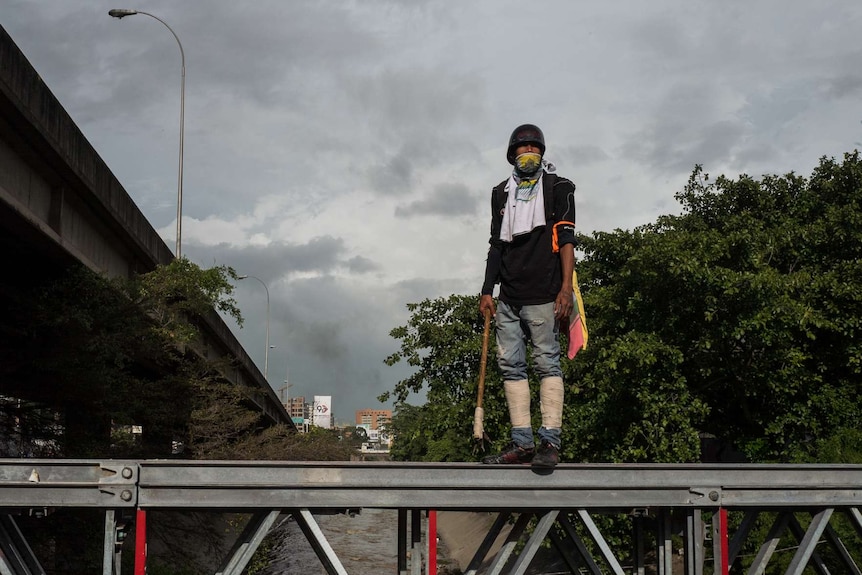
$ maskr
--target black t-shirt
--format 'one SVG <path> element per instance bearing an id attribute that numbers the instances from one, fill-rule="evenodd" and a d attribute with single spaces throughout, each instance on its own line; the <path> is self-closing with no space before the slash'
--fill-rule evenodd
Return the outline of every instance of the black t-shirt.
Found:
<path id="1" fill-rule="evenodd" d="M 575 205 L 574 200 L 575 184 L 568 179 L 545 173 L 542 181 L 547 224 L 533 229 L 530 233 L 516 236 L 511 243 L 500 240 L 500 232 L 506 199 L 505 187 L 507 180 L 496 186 L 492 192 L 492 216 L 490 245 L 482 294 L 492 294 L 494 283 L 501 283 L 499 299 L 511 305 L 537 305 L 555 301 L 562 285 L 560 256 L 554 247 L 574 242 Z"/>

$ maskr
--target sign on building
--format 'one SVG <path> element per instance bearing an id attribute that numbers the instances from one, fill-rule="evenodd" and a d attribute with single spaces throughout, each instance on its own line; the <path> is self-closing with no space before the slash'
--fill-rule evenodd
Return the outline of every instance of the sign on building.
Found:
<path id="1" fill-rule="evenodd" d="M 317 427 L 329 429 L 331 426 L 332 417 L 331 408 L 331 396 L 314 396 L 313 411 L 313 425 Z"/>

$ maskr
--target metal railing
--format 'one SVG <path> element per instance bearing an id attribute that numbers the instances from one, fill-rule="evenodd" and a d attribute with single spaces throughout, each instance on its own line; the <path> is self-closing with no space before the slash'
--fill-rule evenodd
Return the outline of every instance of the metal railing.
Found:
<path id="1" fill-rule="evenodd" d="M 420 557 L 431 559 L 420 546 L 422 513 L 433 511 L 477 511 L 497 516 L 465 573 L 524 573 L 546 539 L 557 549 L 572 573 L 645 573 L 647 542 L 653 546 L 655 571 L 661 575 L 671 575 L 673 553 L 683 556 L 685 575 L 724 574 L 739 560 L 741 548 L 754 533 L 756 520 L 768 519 L 772 525 L 748 567 L 750 573 L 764 573 L 782 537 L 793 537 L 798 544 L 786 573 L 798 575 L 811 565 L 821 575 L 829 572 L 817 545 L 829 545 L 847 573 L 859 574 L 858 561 L 842 542 L 831 522 L 840 514 L 862 535 L 862 465 L 652 464 L 561 464 L 552 473 L 540 475 L 525 466 L 491 466 L 469 463 L 314 462 L 145 460 L 137 461 L 0 459 L 0 573 L 43 573 L 13 518 L 23 510 L 54 508 L 99 508 L 105 510 L 104 575 L 119 573 L 116 517 L 133 512 L 136 521 L 135 572 L 143 574 L 146 568 L 146 512 L 158 510 L 226 510 L 250 512 L 251 518 L 217 574 L 239 574 L 280 514 L 292 514 L 329 574 L 347 574 L 315 519 L 315 515 L 364 508 L 399 510 L 398 572 L 418 575 L 429 567 Z M 614 549 L 597 525 L 597 515 L 621 515 L 631 520 L 633 548 Z M 501 534 L 506 539 L 491 558 L 487 554 Z M 734 533 L 729 533 L 728 513 L 733 514 Z M 712 542 L 711 558 L 706 544 Z"/>

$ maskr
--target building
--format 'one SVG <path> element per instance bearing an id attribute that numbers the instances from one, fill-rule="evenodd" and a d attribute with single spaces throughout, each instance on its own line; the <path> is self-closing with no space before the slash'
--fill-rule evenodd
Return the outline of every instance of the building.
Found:
<path id="1" fill-rule="evenodd" d="M 355 411 L 355 422 L 357 426 L 361 425 L 366 426 L 370 429 L 377 430 L 388 425 L 391 421 L 392 415 L 392 410 L 370 409 L 364 409 Z"/>
<path id="2" fill-rule="evenodd" d="M 290 417 L 303 419 L 308 417 L 308 406 L 306 405 L 304 396 L 297 397 L 290 397 L 284 405 L 287 412 Z"/>
<path id="3" fill-rule="evenodd" d="M 295 397 L 289 397 L 286 402 L 282 402 L 286 411 L 291 418 L 295 426 L 300 433 L 304 433 L 308 432 L 311 421 L 311 405 L 305 401 L 305 396 L 299 396 Z"/>
<path id="4" fill-rule="evenodd" d="M 315 395 L 312 409 L 312 425 L 324 429 L 331 429 L 334 425 L 334 414 L 332 410 L 332 396 L 319 396 Z"/>

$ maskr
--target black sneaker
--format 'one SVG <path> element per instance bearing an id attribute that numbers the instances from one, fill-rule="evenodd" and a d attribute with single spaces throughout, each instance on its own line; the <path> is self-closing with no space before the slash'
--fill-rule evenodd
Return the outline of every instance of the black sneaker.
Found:
<path id="1" fill-rule="evenodd" d="M 482 464 L 523 464 L 530 463 L 533 459 L 535 451 L 532 447 L 526 448 L 518 446 L 511 442 L 502 452 L 497 455 L 487 456 L 482 459 Z"/>
<path id="2" fill-rule="evenodd" d="M 559 463 L 560 459 L 558 447 L 546 441 L 543 441 L 536 451 L 535 455 L 532 459 L 531 466 L 535 468 L 541 468 L 552 469 Z"/>

